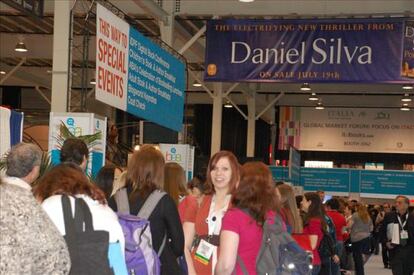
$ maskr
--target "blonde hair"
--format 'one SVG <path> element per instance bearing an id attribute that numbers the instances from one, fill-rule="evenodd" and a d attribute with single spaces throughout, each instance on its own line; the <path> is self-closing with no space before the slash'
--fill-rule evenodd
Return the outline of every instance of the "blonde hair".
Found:
<path id="1" fill-rule="evenodd" d="M 370 218 L 369 214 L 365 205 L 358 203 L 356 206 L 356 211 L 359 217 L 364 223 L 368 223 Z"/>
<path id="2" fill-rule="evenodd" d="M 179 202 L 179 196 L 187 195 L 187 191 L 185 186 L 186 182 L 185 173 L 184 169 L 177 163 L 173 162 L 169 162 L 171 163 L 166 163 L 164 171 L 164 191 L 168 193 L 172 198 L 177 206 Z"/>
<path id="3" fill-rule="evenodd" d="M 293 189 L 292 187 L 286 184 L 282 184 L 277 186 L 278 191 L 279 190 L 281 197 L 282 208 L 284 209 L 287 215 L 288 222 L 290 223 L 292 227 L 293 233 L 302 233 L 303 229 L 303 223 L 301 218 L 297 207 L 296 200 Z"/>

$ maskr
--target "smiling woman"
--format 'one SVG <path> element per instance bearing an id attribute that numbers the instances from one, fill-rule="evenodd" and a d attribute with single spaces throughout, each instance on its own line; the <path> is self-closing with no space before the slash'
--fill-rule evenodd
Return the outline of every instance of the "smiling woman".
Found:
<path id="1" fill-rule="evenodd" d="M 219 235 L 221 228 L 222 218 L 229 207 L 231 197 L 231 193 L 237 188 L 240 178 L 240 166 L 234 154 L 228 151 L 220 151 L 211 158 L 207 170 L 207 180 L 206 184 L 207 188 L 206 194 L 199 206 L 195 203 L 192 207 L 188 207 L 184 216 L 184 221 L 183 225 L 185 238 L 185 253 L 189 274 L 212 274 L 217 260 L 217 253 L 219 245 Z"/>

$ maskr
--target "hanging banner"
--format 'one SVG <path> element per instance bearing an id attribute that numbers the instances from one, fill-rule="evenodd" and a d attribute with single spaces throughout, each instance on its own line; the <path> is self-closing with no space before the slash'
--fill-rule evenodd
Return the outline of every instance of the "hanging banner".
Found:
<path id="1" fill-rule="evenodd" d="M 404 112 L 397 109 L 371 109 L 349 108 L 327 108 L 323 110 L 316 110 L 312 108 L 281 107 L 280 112 L 279 135 L 279 150 L 287 150 L 291 144 L 300 150 L 319 151 L 337 151 L 360 152 L 391 153 L 397 153 L 414 154 L 414 112 Z"/>
<path id="2" fill-rule="evenodd" d="M 183 116 L 185 80 L 185 64 L 180 60 L 141 34 L 127 23 L 102 6 L 97 3 L 97 32 L 96 71 L 96 99 L 110 105 L 139 117 L 179 132 L 182 128 Z"/>
<path id="3" fill-rule="evenodd" d="M 207 25 L 205 62 L 206 66 L 205 80 L 212 81 L 219 81 L 290 82 L 363 82 L 414 83 L 412 72 L 413 48 L 412 28 L 414 19 L 398 18 L 388 18 L 386 19 L 341 19 L 297 20 L 210 20 Z"/>

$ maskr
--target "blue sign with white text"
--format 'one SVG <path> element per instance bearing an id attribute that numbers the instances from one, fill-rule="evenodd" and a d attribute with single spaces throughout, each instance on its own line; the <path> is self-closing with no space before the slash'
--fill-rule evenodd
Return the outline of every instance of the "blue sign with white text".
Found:
<path id="1" fill-rule="evenodd" d="M 412 26 L 413 18 L 389 18 L 383 19 L 372 18 L 368 19 L 326 19 L 304 20 L 261 20 L 253 19 L 239 20 L 235 19 L 215 20 L 210 20 L 207 25 L 206 41 L 205 72 L 205 80 L 213 81 L 294 82 L 373 82 L 396 83 L 413 83 L 414 79 L 411 75 L 411 66 L 407 56 L 403 56 L 405 26 Z"/>
<path id="2" fill-rule="evenodd" d="M 127 103 L 127 112 L 156 123 L 163 126 L 176 131 L 181 131 L 182 127 L 183 119 L 185 80 L 185 64 L 162 48 L 145 37 L 132 27 L 130 27 L 129 40 L 128 84 Z"/>

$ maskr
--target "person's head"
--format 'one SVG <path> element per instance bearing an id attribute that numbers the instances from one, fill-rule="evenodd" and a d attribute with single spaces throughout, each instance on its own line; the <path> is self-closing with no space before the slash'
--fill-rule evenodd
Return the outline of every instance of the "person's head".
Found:
<path id="1" fill-rule="evenodd" d="M 396 197 L 395 202 L 396 208 L 398 213 L 399 212 L 401 214 L 405 214 L 407 211 L 410 203 L 408 197 L 401 195 L 400 195 Z"/>
<path id="2" fill-rule="evenodd" d="M 95 184 L 91 183 L 79 166 L 70 162 L 62 163 L 54 167 L 50 170 L 41 178 L 39 183 L 34 190 L 34 195 L 38 200 L 43 201 L 49 197 L 55 195 L 64 195 L 73 196 L 82 194 L 88 196 L 93 199 L 100 202 L 102 204 L 106 203 L 105 195 L 102 190 L 98 188 Z"/>
<path id="3" fill-rule="evenodd" d="M 189 181 L 187 185 L 192 195 L 198 198 L 199 198 L 204 194 L 205 188 L 205 184 L 203 179 L 199 176 L 195 176 L 191 181 Z"/>
<path id="4" fill-rule="evenodd" d="M 303 211 L 307 213 L 307 217 L 311 218 L 316 217 L 323 217 L 322 203 L 320 197 L 317 193 L 313 192 L 308 192 L 304 194 L 303 199 L 301 203 L 301 207 Z"/>
<path id="5" fill-rule="evenodd" d="M 357 203 L 355 208 L 356 208 L 357 215 L 358 215 L 361 220 L 365 223 L 368 223 L 370 219 L 370 217 L 367 208 L 364 204 L 360 203 Z"/>
<path id="6" fill-rule="evenodd" d="M 301 233 L 302 229 L 302 225 L 298 210 L 296 203 L 296 200 L 294 195 L 294 191 L 292 187 L 286 184 L 282 184 L 277 186 L 277 190 L 280 192 L 281 198 L 281 204 L 283 208 L 287 211 L 288 215 L 288 221 L 293 228 L 293 233 Z"/>
<path id="7" fill-rule="evenodd" d="M 119 167 L 112 165 L 105 165 L 105 166 L 101 168 L 96 177 L 95 182 L 100 189 L 104 192 L 107 199 L 111 196 L 113 189 L 114 184 L 120 177 L 122 173 L 122 169 Z"/>
<path id="8" fill-rule="evenodd" d="M 326 206 L 328 210 L 334 210 L 339 211 L 340 207 L 340 203 L 338 199 L 334 198 L 331 198 L 333 199 L 329 199 L 326 203 Z"/>
<path id="9" fill-rule="evenodd" d="M 279 203 L 278 197 L 276 195 L 271 173 L 269 168 L 263 162 L 246 162 L 241 168 L 241 176 L 238 188 L 234 191 L 232 199 L 232 205 L 241 209 L 248 209 L 259 225 L 264 223 L 267 212 L 271 210 L 277 210 Z"/>
<path id="10" fill-rule="evenodd" d="M 383 206 L 383 211 L 386 213 L 390 212 L 391 210 L 390 204 L 386 203 L 384 203 Z"/>
<path id="11" fill-rule="evenodd" d="M 316 192 L 319 196 L 322 204 L 324 202 L 325 196 L 325 192 L 322 190 L 319 190 Z"/>
<path id="12" fill-rule="evenodd" d="M 206 192 L 208 194 L 213 194 L 219 190 L 226 191 L 229 195 L 235 190 L 240 179 L 240 166 L 237 159 L 234 154 L 228 151 L 219 151 L 211 157 L 207 169 Z"/>
<path id="13" fill-rule="evenodd" d="M 188 194 L 185 185 L 186 184 L 185 171 L 178 163 L 172 162 L 165 164 L 164 173 L 164 191 L 168 193 L 173 199 L 177 206 L 179 202 L 179 197 Z"/>
<path id="14" fill-rule="evenodd" d="M 164 171 L 165 161 L 163 156 L 161 152 L 152 146 L 148 145 L 144 145 L 139 150 L 134 152 L 129 162 L 128 167 L 127 177 L 130 181 L 133 187 L 133 191 L 131 195 L 132 199 L 135 199 L 136 197 L 145 198 L 152 192 L 157 189 L 163 190 L 164 186 Z"/>
<path id="15" fill-rule="evenodd" d="M 69 138 L 64 141 L 60 153 L 60 161 L 63 162 L 70 162 L 74 163 L 82 168 L 82 170 L 86 170 L 87 161 L 89 156 L 89 151 L 87 146 L 85 142 L 80 139 L 76 138 Z"/>
<path id="16" fill-rule="evenodd" d="M 15 145 L 11 148 L 7 155 L 6 159 L 6 163 L 7 167 L 6 174 L 7 176 L 20 178 L 29 184 L 33 183 L 37 179 L 39 175 L 42 153 L 39 147 L 33 144 L 29 143 L 23 143 L 23 142 Z"/>

